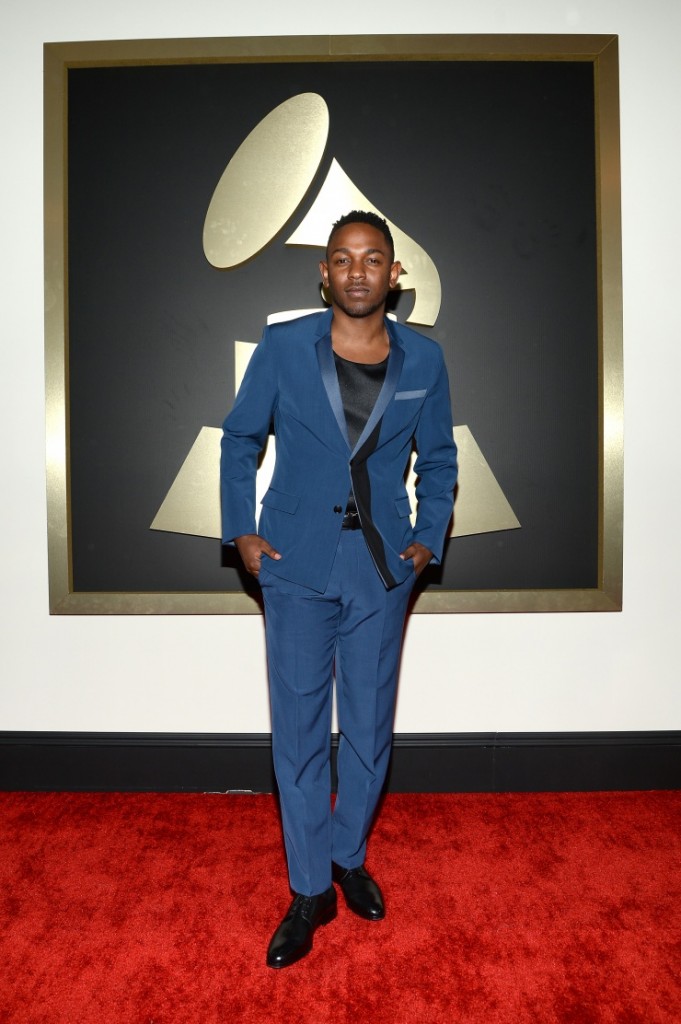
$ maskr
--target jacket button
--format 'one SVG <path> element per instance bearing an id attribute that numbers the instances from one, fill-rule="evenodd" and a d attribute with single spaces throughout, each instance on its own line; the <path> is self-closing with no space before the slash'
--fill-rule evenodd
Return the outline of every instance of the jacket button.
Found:
<path id="1" fill-rule="evenodd" d="M 342 506 L 338 505 L 335 505 L 333 511 L 338 514 L 342 512 Z"/>

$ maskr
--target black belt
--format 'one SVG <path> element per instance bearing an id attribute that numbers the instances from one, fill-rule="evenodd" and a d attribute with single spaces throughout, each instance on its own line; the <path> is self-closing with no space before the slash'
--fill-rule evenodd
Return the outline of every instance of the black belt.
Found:
<path id="1" fill-rule="evenodd" d="M 342 530 L 356 530 L 361 529 L 361 524 L 359 514 L 358 512 L 355 511 L 351 512 L 346 512 L 342 521 Z"/>

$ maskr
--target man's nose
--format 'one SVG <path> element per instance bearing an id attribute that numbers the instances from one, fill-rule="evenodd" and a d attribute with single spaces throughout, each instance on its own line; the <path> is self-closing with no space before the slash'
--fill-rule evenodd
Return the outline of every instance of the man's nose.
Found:
<path id="1" fill-rule="evenodd" d="M 365 276 L 365 269 L 363 263 L 360 261 L 355 261 L 350 265 L 349 272 L 349 276 L 354 279 L 358 279 Z"/>

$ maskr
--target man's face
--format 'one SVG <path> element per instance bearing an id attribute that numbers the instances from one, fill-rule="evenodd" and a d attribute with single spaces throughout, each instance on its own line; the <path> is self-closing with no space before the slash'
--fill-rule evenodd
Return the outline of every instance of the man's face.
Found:
<path id="1" fill-rule="evenodd" d="M 349 316 L 356 318 L 365 317 L 384 307 L 389 290 L 395 287 L 401 270 L 401 264 L 392 261 L 388 243 L 381 231 L 371 225 L 362 223 L 352 223 L 342 227 L 330 237 L 326 261 L 319 262 L 322 280 L 333 304 Z"/>

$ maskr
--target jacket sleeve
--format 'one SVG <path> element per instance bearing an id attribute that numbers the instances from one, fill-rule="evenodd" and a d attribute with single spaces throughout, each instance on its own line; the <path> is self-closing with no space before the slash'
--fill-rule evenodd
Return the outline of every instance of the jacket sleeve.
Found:
<path id="1" fill-rule="evenodd" d="M 227 545 L 240 535 L 256 533 L 255 500 L 255 486 L 258 458 L 266 440 L 277 403 L 277 376 L 273 348 L 269 328 L 265 328 L 263 335 L 250 360 L 232 410 L 224 421 L 221 445 L 220 484 L 222 527 L 222 542 Z"/>
<path id="2" fill-rule="evenodd" d="M 442 557 L 445 537 L 453 506 L 453 494 L 458 472 L 456 447 L 453 437 L 453 424 L 447 371 L 441 351 L 439 351 L 439 367 L 435 382 L 424 402 L 415 435 L 417 454 L 414 469 L 417 479 L 415 491 L 418 503 L 413 540 L 421 543 L 433 552 L 433 562 L 439 563 Z"/>

